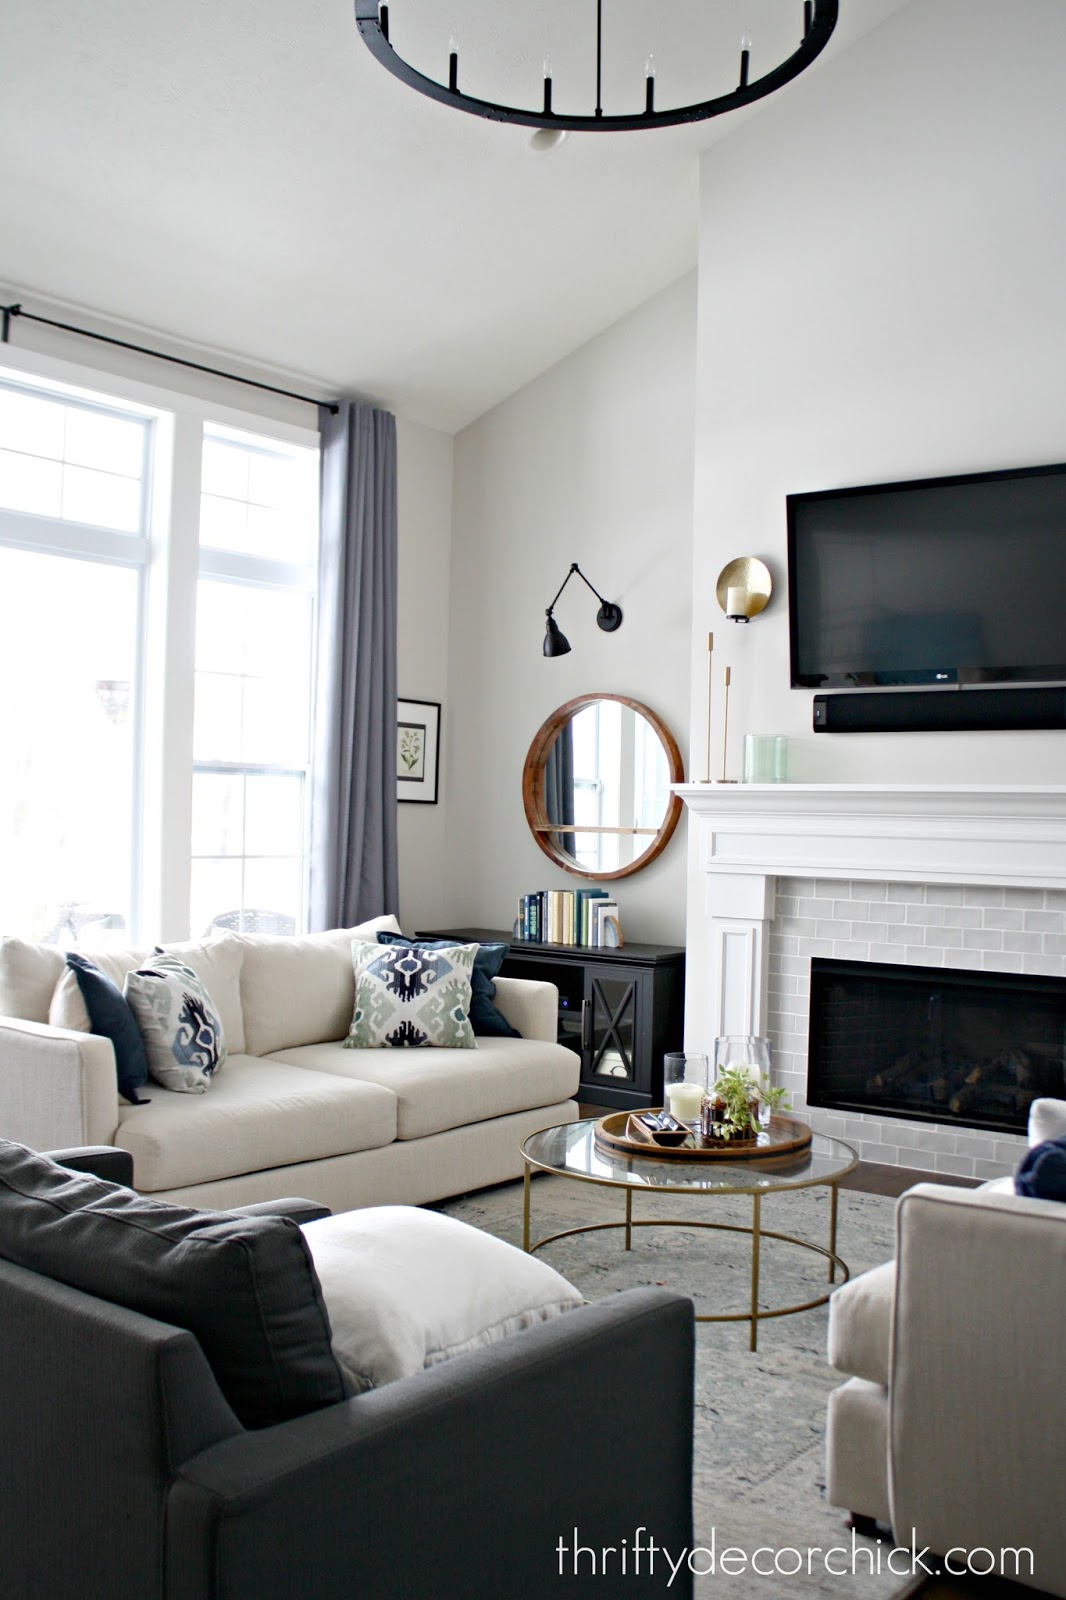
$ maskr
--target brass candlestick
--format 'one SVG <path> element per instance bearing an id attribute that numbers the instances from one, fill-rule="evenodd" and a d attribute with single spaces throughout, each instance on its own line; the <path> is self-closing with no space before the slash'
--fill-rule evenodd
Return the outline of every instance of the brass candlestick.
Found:
<path id="1" fill-rule="evenodd" d="M 707 638 L 707 693 L 706 716 L 706 759 L 705 782 L 711 783 L 711 721 L 712 687 L 713 633 L 709 632 Z"/>
<path id="2" fill-rule="evenodd" d="M 723 691 L 723 731 L 722 754 L 722 770 L 721 777 L 716 781 L 722 783 L 730 783 L 736 781 L 726 777 L 728 730 L 729 695 L 731 680 L 731 669 L 728 665 L 724 668 Z"/>

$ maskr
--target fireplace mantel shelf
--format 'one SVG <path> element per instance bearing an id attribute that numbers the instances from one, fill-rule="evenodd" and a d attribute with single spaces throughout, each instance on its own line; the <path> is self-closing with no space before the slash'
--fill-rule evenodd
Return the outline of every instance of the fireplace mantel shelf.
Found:
<path id="1" fill-rule="evenodd" d="M 699 863 L 706 873 L 771 877 L 792 876 L 1048 888 L 1066 888 L 1066 787 L 1013 785 L 709 784 L 676 785 L 674 789 L 693 813 L 699 833 Z"/>

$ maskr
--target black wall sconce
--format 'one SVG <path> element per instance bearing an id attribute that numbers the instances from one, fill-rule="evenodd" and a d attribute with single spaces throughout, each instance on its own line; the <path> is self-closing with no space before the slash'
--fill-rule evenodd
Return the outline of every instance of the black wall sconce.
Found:
<path id="1" fill-rule="evenodd" d="M 571 577 L 576 573 L 601 603 L 596 615 L 597 624 L 602 631 L 613 632 L 621 626 L 623 615 L 621 607 L 615 603 L 605 600 L 588 580 L 575 562 L 571 564 L 569 572 L 546 611 L 547 620 L 545 637 L 543 643 L 543 654 L 547 657 L 560 656 L 570 652 L 571 645 L 554 620 L 553 613 L 554 608 Z"/>

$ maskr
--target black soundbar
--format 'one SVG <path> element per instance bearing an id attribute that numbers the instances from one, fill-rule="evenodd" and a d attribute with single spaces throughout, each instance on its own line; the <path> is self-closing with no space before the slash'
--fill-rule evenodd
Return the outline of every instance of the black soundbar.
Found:
<path id="1" fill-rule="evenodd" d="M 813 703 L 813 731 L 824 733 L 857 732 L 895 732 L 1044 730 L 1066 728 L 1066 687 L 1042 687 L 1038 688 L 971 689 L 943 689 L 888 692 L 817 694 Z"/>

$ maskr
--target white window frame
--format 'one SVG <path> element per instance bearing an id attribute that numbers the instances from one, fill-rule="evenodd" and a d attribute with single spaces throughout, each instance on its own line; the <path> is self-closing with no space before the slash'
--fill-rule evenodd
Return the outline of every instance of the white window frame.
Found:
<path id="1" fill-rule="evenodd" d="M 267 566 L 277 578 L 280 563 L 199 547 L 199 520 L 204 429 L 215 426 L 305 448 L 320 449 L 319 430 L 115 373 L 0 345 L 0 373 L 6 381 L 55 391 L 60 398 L 140 413 L 152 421 L 154 446 L 147 490 L 147 538 L 115 533 L 53 518 L 32 517 L 35 537 L 26 537 L 26 513 L 0 511 L 0 539 L 9 544 L 142 566 L 141 636 L 137 656 L 140 715 L 135 734 L 134 854 L 129 932 L 132 943 L 179 940 L 189 937 L 193 758 L 196 586 L 206 558 L 209 577 L 230 575 L 241 581 Z M 13 519 L 22 523 L 22 537 L 8 537 Z"/>

